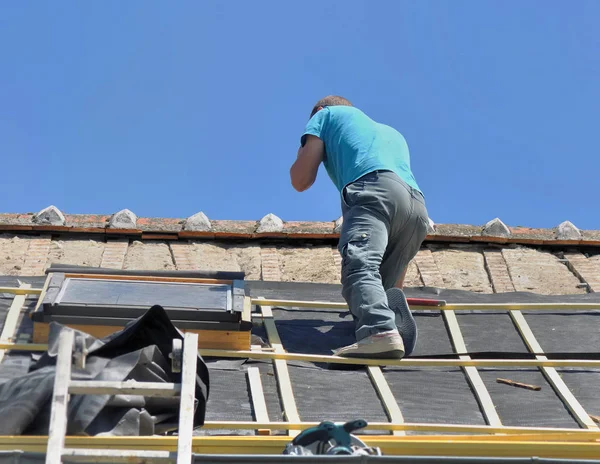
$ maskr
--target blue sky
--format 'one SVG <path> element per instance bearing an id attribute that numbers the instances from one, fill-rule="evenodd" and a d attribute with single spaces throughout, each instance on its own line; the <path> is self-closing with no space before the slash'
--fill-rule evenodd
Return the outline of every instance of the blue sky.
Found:
<path id="1" fill-rule="evenodd" d="M 0 12 L 0 152 L 3 174 L 0 189 L 0 212 L 35 212 L 52 203 L 67 213 L 111 213 L 127 207 L 140 216 L 185 217 L 202 210 L 212 219 L 257 219 L 271 211 L 285 220 L 334 220 L 340 213 L 338 194 L 322 169 L 313 188 L 300 195 L 289 184 L 289 168 L 296 156 L 299 139 L 314 101 L 328 94 L 343 94 L 372 117 L 401 131 L 409 143 L 414 173 L 426 196 L 430 215 L 435 222 L 482 224 L 497 216 L 512 226 L 553 227 L 567 218 L 581 228 L 600 228 L 600 199 L 598 131 L 600 111 L 600 1 L 350 1 L 235 1 L 125 2 L 6 2 Z"/>

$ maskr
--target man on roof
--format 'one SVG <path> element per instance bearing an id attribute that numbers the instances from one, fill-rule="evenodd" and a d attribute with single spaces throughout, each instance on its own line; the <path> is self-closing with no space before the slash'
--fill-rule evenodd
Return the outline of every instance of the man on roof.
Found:
<path id="1" fill-rule="evenodd" d="M 399 359 L 413 352 L 417 337 L 417 328 L 402 289 L 407 267 L 411 259 L 415 256 L 427 234 L 428 216 L 423 195 L 410 168 L 409 149 L 403 136 L 393 128 L 373 120 L 343 97 L 329 96 L 319 101 L 314 107 L 302 137 L 297 157 L 290 171 L 292 185 L 299 192 L 306 190 L 315 182 L 319 165 L 323 163 L 330 178 L 340 192 L 343 218 L 338 249 L 342 257 L 342 293 L 356 324 L 356 343 L 333 351 L 338 356 L 389 359 Z"/>

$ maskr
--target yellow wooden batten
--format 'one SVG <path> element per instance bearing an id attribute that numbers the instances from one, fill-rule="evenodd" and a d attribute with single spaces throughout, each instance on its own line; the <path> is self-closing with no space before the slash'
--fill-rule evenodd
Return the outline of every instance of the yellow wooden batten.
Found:
<path id="1" fill-rule="evenodd" d="M 599 458 L 600 444 L 596 441 L 545 441 L 541 440 L 527 441 L 515 441 L 509 438 L 499 437 L 490 440 L 484 439 L 441 436 L 422 437 L 400 436 L 361 436 L 367 445 L 380 447 L 385 455 L 408 456 L 426 455 L 431 456 L 470 456 L 493 457 L 514 457 L 533 456 L 551 458 L 590 459 Z M 197 454 L 281 454 L 284 447 L 290 440 L 290 436 L 261 436 L 241 437 L 221 436 L 219 437 L 193 437 L 192 442 L 192 451 Z M 67 437 L 66 444 L 69 448 L 113 448 L 137 450 L 152 450 L 175 451 L 177 447 L 177 437 Z M 47 436 L 2 436 L 0 440 L 0 450 L 12 450 L 17 449 L 28 452 L 45 452 L 47 440 Z"/>

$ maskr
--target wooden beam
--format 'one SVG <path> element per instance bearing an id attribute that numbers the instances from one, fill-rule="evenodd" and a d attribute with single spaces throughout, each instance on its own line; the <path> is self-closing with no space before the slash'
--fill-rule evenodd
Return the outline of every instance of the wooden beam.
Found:
<path id="1" fill-rule="evenodd" d="M 137 395 L 151 397 L 156 397 L 179 396 L 181 389 L 181 384 L 154 382 L 139 382 L 130 380 L 122 382 L 102 381 L 93 381 L 71 381 L 69 387 L 69 393 L 76 394 L 101 395 Z"/>
<path id="2" fill-rule="evenodd" d="M 255 419 L 258 422 L 270 422 L 265 400 L 264 392 L 259 369 L 256 367 L 249 367 L 247 372 L 251 398 Z M 257 433 L 260 435 L 270 435 L 271 431 L 268 429 L 257 429 Z"/>
<path id="3" fill-rule="evenodd" d="M 558 311 L 583 311 L 600 310 L 600 303 L 480 303 L 461 303 L 453 304 L 447 303 L 446 305 L 437 307 L 427 306 L 411 305 L 411 309 L 450 311 L 475 310 L 503 311 L 513 310 Z M 270 306 L 283 307 L 294 307 L 328 309 L 336 309 L 342 311 L 349 309 L 347 304 L 338 302 L 312 301 L 265 299 L 263 304 Z M 253 297 L 252 304 L 261 304 L 259 299 Z"/>
<path id="4" fill-rule="evenodd" d="M 563 368 L 570 367 L 593 368 L 600 368 L 600 360 L 583 360 L 579 359 L 561 360 L 535 359 L 537 360 L 499 359 L 463 360 L 459 359 L 407 358 L 400 360 L 359 359 L 325 355 L 313 355 L 271 351 L 263 347 L 261 351 L 243 350 L 198 349 L 199 354 L 206 357 L 237 358 L 302 361 L 321 363 L 327 363 L 348 364 L 370 366 L 428 367 L 458 367 L 469 366 L 490 368 L 505 367 L 553 367 Z M 0 343 L 0 349 L 28 351 L 46 351 L 48 346 L 43 344 Z"/>
<path id="5" fill-rule="evenodd" d="M 294 396 L 288 367 L 285 359 L 279 358 L 272 358 L 274 361 L 274 365 L 277 382 L 281 398 L 285 419 L 290 422 L 300 422 L 300 418 L 298 412 L 296 402 Z M 261 299 L 258 299 L 268 340 L 274 350 L 273 355 L 284 355 L 286 354 L 281 342 L 276 326 L 271 307 L 260 303 Z M 289 436 L 296 436 L 301 431 L 297 430 L 289 430 Z"/>
<path id="6" fill-rule="evenodd" d="M 397 456 L 427 456 L 486 457 L 513 457 L 534 456 L 542 458 L 587 459 L 598 459 L 598 444 L 593 442 L 547 441 L 484 440 L 471 439 L 463 440 L 447 436 L 427 438 L 420 437 L 368 436 L 361 437 L 368 446 L 381 448 L 384 455 Z M 193 449 L 195 453 L 206 455 L 222 454 L 226 455 L 239 454 L 270 454 L 280 456 L 283 448 L 290 441 L 288 436 L 198 436 L 193 438 Z M 103 449 L 118 446 L 127 443 L 138 450 L 157 451 L 174 451 L 177 437 L 69 437 L 67 443 L 70 449 L 77 447 Z M 8 442 L 0 442 L 0 449 L 11 450 L 17 449 L 28 452 L 44 452 L 46 437 L 40 436 L 28 437 L 11 437 Z M 139 462 L 133 458 L 130 462 Z"/>
<path id="7" fill-rule="evenodd" d="M 68 330 L 62 330 L 59 336 L 59 343 L 54 382 L 51 407 L 51 413 L 46 455 L 46 464 L 61 464 L 62 460 L 62 453 L 65 443 L 65 437 L 67 430 L 67 416 L 69 397 L 68 389 L 71 378 L 72 356 L 74 341 L 74 331 Z"/>
<path id="8" fill-rule="evenodd" d="M 400 423 L 381 422 L 369 421 L 365 430 L 428 432 L 483 434 L 504 434 L 509 435 L 532 434 L 574 434 L 595 440 L 600 440 L 600 432 L 586 429 L 567 428 L 545 427 L 503 426 L 498 427 L 483 425 L 450 424 L 432 423 L 412 423 L 408 422 Z M 206 421 L 203 428 L 208 429 L 253 430 L 259 427 L 272 430 L 285 430 L 293 428 L 303 429 L 318 425 L 318 422 L 309 421 L 296 423 L 284 422 L 265 422 L 261 423 L 254 421 Z M 451 438 L 446 435 L 446 439 Z"/>
<path id="9" fill-rule="evenodd" d="M 21 311 L 26 299 L 26 293 L 15 294 L 12 302 L 5 319 L 0 338 L 1 343 L 13 341 L 17 331 L 19 318 L 21 315 Z M 30 284 L 23 284 L 18 288 L 26 291 L 30 288 Z M 5 350 L 0 348 L 0 363 L 5 355 Z"/>
<path id="10" fill-rule="evenodd" d="M 19 287 L 0 287 L 0 293 L 9 293 L 17 295 L 38 295 L 42 293 L 42 289 L 30 288 L 30 284 L 23 284 Z"/>
<path id="11" fill-rule="evenodd" d="M 6 342 L 0 341 L 0 350 L 4 350 L 27 351 L 35 351 L 33 352 L 42 351 L 47 351 L 49 345 L 45 344 L 21 343 Z"/>
<path id="12" fill-rule="evenodd" d="M 600 368 L 600 360 L 582 360 L 578 359 L 564 360 L 498 359 L 465 360 L 459 359 L 406 358 L 401 360 L 381 359 L 362 359 L 329 355 L 314 355 L 283 352 L 275 350 L 271 352 L 265 351 L 241 351 L 202 349 L 198 351 L 202 356 L 209 357 L 263 359 L 294 361 L 304 361 L 318 363 L 328 363 L 369 366 L 430 367 L 461 367 L 465 366 L 486 367 L 573 367 Z"/>
<path id="13" fill-rule="evenodd" d="M 242 321 L 251 323 L 252 321 L 252 314 L 251 310 L 252 306 L 252 301 L 250 297 L 246 296 L 245 298 L 244 296 L 243 306 L 243 310 L 241 318 Z"/>
<path id="14" fill-rule="evenodd" d="M 99 463 L 103 462 L 110 463 L 124 463 L 141 462 L 150 464 L 161 463 L 175 463 L 177 456 L 176 452 L 162 451 L 122 450 L 117 452 L 109 449 L 86 449 L 68 448 L 63 450 L 63 462 L 80 462 Z"/>
<path id="15" fill-rule="evenodd" d="M 376 366 L 368 366 L 368 373 L 371 380 L 383 405 L 390 422 L 394 424 L 402 424 L 404 420 L 403 416 L 398 404 L 380 367 Z M 392 435 L 401 436 L 406 434 L 403 430 L 394 430 Z"/>
<path id="16" fill-rule="evenodd" d="M 573 415 L 579 424 L 587 429 L 600 430 L 598 426 L 588 414 L 564 382 L 559 374 L 553 366 L 541 365 L 541 371 L 565 405 Z M 521 311 L 510 311 L 509 313 L 521 336 L 532 353 L 543 353 L 542 349 Z M 549 361 L 547 357 L 542 355 L 536 355 L 536 360 L 543 362 Z"/>
<path id="17" fill-rule="evenodd" d="M 486 423 L 492 426 L 501 426 L 502 422 L 497 412 L 490 395 L 476 367 L 472 366 L 463 366 L 462 368 L 475 394 L 477 400 L 482 410 Z M 443 311 L 443 315 L 446 321 L 454 348 L 457 353 L 463 353 L 468 352 L 460 329 L 456 315 L 453 311 Z M 460 355 L 459 360 L 470 361 L 471 357 L 467 355 Z"/>
<path id="18" fill-rule="evenodd" d="M 190 464 L 192 461 L 192 441 L 194 425 L 194 409 L 196 383 L 197 361 L 198 333 L 186 333 L 184 336 L 180 404 L 178 434 L 177 464 Z"/>
<path id="19" fill-rule="evenodd" d="M 199 330 L 180 328 L 181 331 L 187 333 L 196 333 L 200 335 L 199 343 L 200 348 L 235 350 L 246 350 L 250 348 L 251 340 L 251 333 L 249 330 L 241 331 L 205 330 Z M 97 338 L 103 338 L 107 336 L 123 329 L 125 322 L 122 326 L 95 325 L 75 324 L 66 324 L 67 326 L 76 330 L 80 330 Z M 34 322 L 33 338 L 33 342 L 41 344 L 48 341 L 50 323 L 46 322 Z"/>

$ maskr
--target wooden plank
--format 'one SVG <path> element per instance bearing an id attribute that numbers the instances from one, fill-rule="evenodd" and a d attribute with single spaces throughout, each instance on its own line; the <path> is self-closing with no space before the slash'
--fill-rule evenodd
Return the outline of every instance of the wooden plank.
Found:
<path id="1" fill-rule="evenodd" d="M 255 419 L 258 422 L 269 422 L 269 418 L 261 378 L 259 369 L 256 367 L 249 367 L 247 372 L 251 398 Z M 260 435 L 270 435 L 270 429 L 257 429 L 257 433 Z"/>
<path id="2" fill-rule="evenodd" d="M 123 382 L 103 381 L 71 381 L 69 388 L 69 393 L 75 394 L 102 395 L 120 395 L 118 394 L 137 395 L 151 397 L 157 397 L 178 396 L 181 391 L 181 385 L 172 383 L 150 382 L 139 382 L 131 380 Z"/>
<path id="3" fill-rule="evenodd" d="M 230 331 L 208 330 L 196 330 L 179 328 L 182 332 L 189 333 L 187 332 L 199 334 L 199 348 L 204 349 L 245 350 L 249 350 L 251 342 L 251 331 Z M 68 327 L 85 332 L 97 338 L 103 338 L 123 329 L 121 326 L 84 325 L 71 324 L 67 324 Z M 40 344 L 47 343 L 49 332 L 49 323 L 43 322 L 34 322 L 33 343 Z"/>
<path id="4" fill-rule="evenodd" d="M 0 341 L 0 350 L 30 351 L 34 352 L 41 351 L 47 351 L 49 345 L 45 344 L 21 343 L 8 342 L 4 342 Z"/>
<path id="5" fill-rule="evenodd" d="M 376 390 L 391 423 L 396 424 L 400 424 L 404 422 L 404 419 L 398 404 L 380 367 L 376 366 L 368 366 L 368 374 Z M 392 435 L 401 436 L 406 434 L 404 431 L 394 430 Z"/>
<path id="6" fill-rule="evenodd" d="M 198 351 L 203 357 L 264 359 L 294 361 L 304 361 L 318 363 L 331 363 L 370 366 L 429 367 L 459 367 L 468 366 L 492 368 L 501 367 L 563 367 L 600 368 L 600 360 L 583 360 L 579 359 L 559 360 L 505 359 L 448 359 L 426 358 L 405 358 L 401 360 L 385 359 L 364 359 L 326 355 L 299 354 L 277 351 L 269 352 L 264 350 L 256 351 L 202 349 Z"/>
<path id="7" fill-rule="evenodd" d="M 600 440 L 600 432 L 586 429 L 544 427 L 505 426 L 495 427 L 484 425 L 427 423 L 408 422 L 397 424 L 397 423 L 369 421 L 365 430 L 430 432 L 449 433 L 490 434 L 520 435 L 525 434 L 537 434 L 541 435 L 548 434 L 567 434 L 580 436 L 593 440 Z M 278 421 L 259 423 L 255 421 L 206 421 L 203 428 L 208 429 L 251 430 L 257 427 L 273 430 L 283 430 L 296 428 L 304 429 L 318 425 L 318 422 L 309 421 L 296 423 Z M 449 439 L 448 435 L 443 435 L 441 439 Z"/>
<path id="8" fill-rule="evenodd" d="M 66 278 L 98 279 L 109 280 L 136 281 L 162 282 L 183 283 L 211 284 L 219 285 L 231 285 L 233 281 L 229 280 L 206 278 L 194 278 L 172 277 L 141 276 L 119 275 L 97 274 L 84 274 L 70 273 L 65 275 Z"/>
<path id="9" fill-rule="evenodd" d="M 296 402 L 294 396 L 287 362 L 283 359 L 274 359 L 274 365 L 277 382 L 281 398 L 285 420 L 291 422 L 300 422 L 300 418 L 298 412 Z M 260 304 L 261 311 L 268 340 L 274 351 L 272 354 L 285 354 L 276 326 L 271 307 Z M 289 436 L 295 436 L 299 434 L 300 430 L 288 430 Z"/>
<path id="10" fill-rule="evenodd" d="M 142 240 L 178 240 L 179 238 L 178 234 L 176 233 L 172 234 L 150 233 L 144 233 L 143 231 L 142 236 Z"/>
<path id="11" fill-rule="evenodd" d="M 33 312 L 31 314 L 42 311 L 42 307 L 43 301 L 46 296 L 51 280 L 54 276 L 51 274 L 49 274 L 46 279 L 42 288 L 42 290 L 39 297 Z"/>
<path id="12" fill-rule="evenodd" d="M 42 289 L 30 288 L 30 284 L 23 284 L 19 287 L 0 287 L 0 293 L 8 293 L 18 295 L 38 295 L 42 293 Z"/>
<path id="13" fill-rule="evenodd" d="M 181 383 L 181 395 L 179 416 L 178 439 L 177 464 L 192 464 L 192 441 L 194 425 L 194 409 L 196 382 L 197 360 L 198 334 L 192 333 L 186 333 L 184 337 L 183 357 Z"/>
<path id="14" fill-rule="evenodd" d="M 71 330 L 62 330 L 59 336 L 59 343 L 55 377 L 52 399 L 48 441 L 46 455 L 46 464 L 60 464 L 65 441 L 65 437 L 67 429 L 67 415 L 69 396 L 68 389 L 71 378 L 72 356 L 74 341 L 74 332 Z"/>
<path id="15" fill-rule="evenodd" d="M 251 323 L 252 321 L 252 305 L 251 298 L 246 296 L 244 298 L 242 315 L 241 318 L 242 322 L 246 322 Z"/>
<path id="16" fill-rule="evenodd" d="M 588 414 L 564 382 L 559 374 L 553 366 L 541 366 L 541 371 L 565 405 L 573 415 L 579 424 L 587 429 L 600 430 L 598 426 Z M 510 311 L 509 313 L 521 336 L 532 353 L 543 353 L 542 349 L 521 311 Z M 549 361 L 547 357 L 542 355 L 536 355 L 536 360 L 543 362 Z"/>
<path id="17" fill-rule="evenodd" d="M 165 451 L 120 450 L 88 449 L 83 449 L 69 448 L 63 450 L 63 462 L 89 462 L 94 463 L 98 462 L 117 463 L 130 463 L 135 462 L 152 463 L 175 463 L 177 454 L 173 452 Z"/>
<path id="18" fill-rule="evenodd" d="M 485 458 L 521 458 L 517 462 L 526 462 L 523 457 L 537 456 L 537 462 L 544 462 L 544 458 L 558 458 L 569 459 L 565 462 L 580 462 L 584 459 L 598 459 L 598 444 L 593 442 L 539 441 L 462 440 L 450 437 L 416 438 L 411 437 L 371 436 L 361 436 L 367 446 L 380 447 L 384 456 L 406 456 L 404 462 L 416 462 L 408 456 L 428 456 L 427 462 L 437 462 L 431 456 L 440 456 L 440 461 L 448 461 L 443 457 L 477 457 L 479 462 L 485 462 Z M 198 458 L 198 462 L 216 462 L 210 459 L 210 455 L 221 454 L 228 455 L 231 463 L 231 455 L 240 454 L 245 455 L 249 453 L 261 455 L 268 454 L 277 455 L 280 463 L 282 450 L 289 441 L 289 436 L 218 436 L 202 436 L 194 437 L 194 452 L 205 455 Z M 118 438 L 126 438 L 138 448 L 149 446 L 148 450 L 172 449 L 174 441 L 159 437 L 112 437 L 106 440 L 99 440 L 103 437 L 72 437 L 67 442 L 76 444 L 91 443 L 96 448 L 106 448 L 125 441 Z M 7 449 L 38 452 L 43 449 L 42 441 L 45 437 L 35 437 L 31 440 L 26 441 L 17 436 L 8 445 Z M 457 459 L 453 462 L 470 462 L 474 459 Z M 253 462 L 262 462 L 259 455 Z M 1 449 L 6 449 L 4 443 L 0 443 Z M 144 462 L 134 459 L 129 462 Z M 536 459 L 527 458 L 533 463 Z"/>
<path id="19" fill-rule="evenodd" d="M 503 462 L 558 462 L 547 458 L 563 458 L 571 462 L 585 462 L 581 459 L 598 459 L 598 444 L 591 442 L 545 441 L 483 440 L 471 439 L 463 440 L 450 437 L 413 437 L 361 436 L 367 446 L 380 447 L 384 456 L 406 456 L 401 462 L 419 462 L 408 456 L 440 456 L 440 462 L 448 462 L 447 456 L 456 457 L 449 462 L 485 462 L 487 456 L 491 462 L 497 461 L 499 456 L 506 458 L 520 458 Z M 278 456 L 281 463 L 281 451 L 289 441 L 288 436 L 273 436 L 265 437 L 249 436 L 241 437 L 223 436 L 219 437 L 199 436 L 194 438 L 194 452 L 205 455 L 198 457 L 197 462 L 205 462 L 226 461 L 227 457 L 210 461 L 210 455 L 221 454 L 230 456 L 236 454 L 272 454 Z M 173 449 L 174 440 L 166 440 L 162 437 L 136 437 L 130 441 L 140 448 L 149 442 L 150 450 Z M 77 445 L 90 442 L 95 448 L 110 447 L 114 442 L 126 441 L 117 439 L 130 437 L 113 437 L 103 440 L 99 437 L 74 437 L 67 440 Z M 23 437 L 14 437 L 14 441 L 8 444 L 8 449 L 15 450 L 15 443 L 19 445 L 18 450 L 33 452 L 39 452 L 43 437 L 35 437 L 31 440 L 23 440 Z M 424 462 L 436 462 L 435 458 L 428 457 Z M 259 455 L 254 460 L 249 462 L 262 462 Z M 342 462 L 352 462 L 355 460 L 344 458 Z M 334 457 L 332 462 L 341 462 Z M 144 462 L 133 459 L 129 462 Z M 2 449 L 6 449 L 5 444 L 1 443 Z M 366 457 L 363 462 L 372 461 Z M 319 462 L 329 462 L 328 458 Z M 522 458 L 535 456 L 538 458 Z M 230 458 L 228 462 L 236 462 Z"/>
<path id="20" fill-rule="evenodd" d="M 21 311 L 26 299 L 26 294 L 16 294 L 12 302 L 7 314 L 0 337 L 0 342 L 6 342 L 13 341 L 17 331 L 19 318 L 21 315 Z M 0 349 L 0 362 L 2 361 L 5 355 L 5 350 Z M 20 288 L 26 290 L 30 288 L 30 284 L 22 284 Z"/>
<path id="21" fill-rule="evenodd" d="M 578 359 L 564 360 L 500 360 L 496 359 L 468 360 L 453 360 L 429 358 L 394 360 L 360 359 L 346 358 L 335 356 L 298 354 L 294 353 L 275 353 L 273 349 L 265 348 L 258 350 L 224 350 L 203 348 L 199 350 L 199 354 L 206 357 L 226 358 L 257 359 L 303 361 L 318 363 L 352 364 L 370 366 L 429 367 L 454 367 L 471 366 L 483 368 L 497 368 L 524 367 L 528 368 L 539 367 L 553 367 L 557 368 L 578 367 L 592 369 L 600 369 L 600 360 L 582 360 Z M 6 343 L 1 343 L 0 348 L 9 350 L 11 349 L 25 351 L 44 351 L 48 349 L 48 344 Z"/>
<path id="22" fill-rule="evenodd" d="M 446 304 L 443 306 L 435 307 L 435 310 L 446 311 L 469 310 L 478 310 L 501 311 L 508 310 L 563 311 L 583 311 L 600 310 L 600 303 L 484 303 L 479 304 L 473 303 L 459 303 L 457 304 Z M 314 308 L 327 309 L 348 310 L 347 303 L 316 301 L 286 300 L 271 299 L 265 299 L 263 304 L 268 306 Z M 423 309 L 432 310 L 431 306 L 411 305 L 411 309 Z M 252 298 L 252 304 L 262 304 L 258 298 Z M 412 299 L 408 299 L 409 305 Z"/>
<path id="23" fill-rule="evenodd" d="M 476 367 L 470 366 L 463 366 L 463 370 L 481 408 L 485 419 L 488 424 L 492 426 L 501 426 L 502 422 L 497 412 L 490 395 Z M 446 321 L 454 348 L 457 353 L 466 353 L 467 349 L 456 315 L 453 311 L 443 311 L 443 315 Z M 470 361 L 471 357 L 467 355 L 460 355 L 459 360 Z"/>

